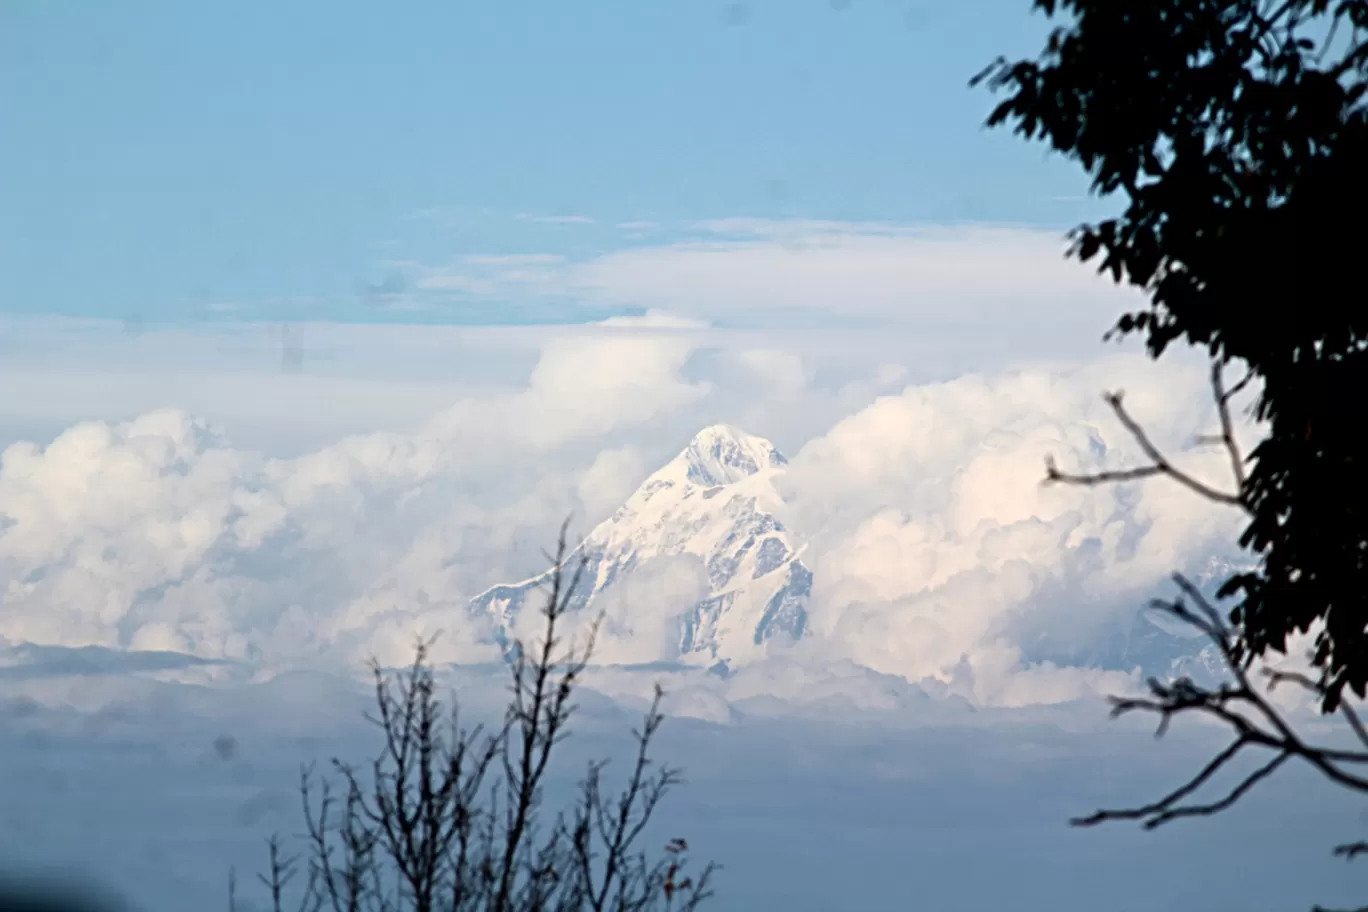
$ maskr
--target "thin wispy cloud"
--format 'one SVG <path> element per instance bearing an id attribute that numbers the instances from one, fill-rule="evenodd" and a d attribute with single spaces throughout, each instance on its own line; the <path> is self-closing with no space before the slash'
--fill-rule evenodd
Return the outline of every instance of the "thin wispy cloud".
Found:
<path id="1" fill-rule="evenodd" d="M 1117 315 L 1140 300 L 1135 290 L 1120 287 L 1066 259 L 1067 242 L 1061 232 L 987 225 L 940 226 L 737 218 L 698 222 L 670 238 L 573 258 L 536 252 L 517 256 L 473 254 L 426 269 L 420 288 L 518 303 L 552 299 L 590 306 L 660 309 L 728 323 L 776 326 L 796 316 L 829 324 L 852 320 L 890 324 L 923 333 L 1042 337 L 1047 320 L 1056 339 L 1084 330 L 1094 343 Z"/>
<path id="2" fill-rule="evenodd" d="M 581 215 L 541 215 L 519 214 L 515 217 L 519 220 L 535 224 L 556 225 L 587 225 L 596 224 L 596 219 Z"/>
<path id="3" fill-rule="evenodd" d="M 498 266 L 558 265 L 567 261 L 564 256 L 552 254 L 513 254 L 501 255 L 481 254 L 463 255 L 458 259 L 460 263 L 471 265 Z"/>

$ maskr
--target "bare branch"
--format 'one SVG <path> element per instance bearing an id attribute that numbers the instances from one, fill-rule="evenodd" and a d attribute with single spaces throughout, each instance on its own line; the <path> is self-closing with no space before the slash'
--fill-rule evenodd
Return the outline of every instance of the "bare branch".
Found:
<path id="1" fill-rule="evenodd" d="M 559 535 L 547 597 L 542 612 L 545 621 L 542 639 L 532 650 L 533 659 L 529 664 L 528 651 L 521 642 L 517 643 L 512 668 L 512 699 L 505 722 L 513 736 L 505 742 L 503 755 L 507 824 L 494 908 L 498 912 L 508 909 L 516 885 L 514 877 L 526 849 L 524 843 L 539 799 L 539 793 L 554 746 L 564 739 L 564 729 L 574 709 L 570 699 L 592 652 L 597 623 L 591 626 L 582 651 L 577 653 L 572 644 L 562 657 L 559 653 L 558 623 L 569 611 L 584 574 L 585 559 L 576 560 L 572 575 L 567 580 L 565 572 L 568 555 L 568 519 Z"/>
<path id="2" fill-rule="evenodd" d="M 1325 692 L 1320 684 L 1303 674 L 1266 668 L 1265 673 L 1270 680 L 1269 688 L 1270 693 L 1277 684 L 1287 682 L 1293 683 L 1319 697 Z M 1368 749 L 1368 729 L 1348 700 L 1342 700 L 1338 708 L 1352 731 L 1364 747 Z"/>
<path id="3" fill-rule="evenodd" d="M 1368 776 L 1352 770 L 1368 763 L 1368 750 L 1346 750 L 1308 744 L 1257 687 L 1252 686 L 1249 675 L 1253 656 L 1238 648 L 1241 639 L 1195 585 L 1180 575 L 1173 576 L 1183 597 L 1172 601 L 1157 600 L 1151 605 L 1200 631 L 1213 643 L 1233 681 L 1214 689 L 1202 688 L 1186 677 L 1165 684 L 1151 678 L 1149 698 L 1112 698 L 1113 717 L 1133 711 L 1153 712 L 1160 717 L 1155 736 L 1162 737 L 1174 717 L 1189 711 L 1217 718 L 1232 730 L 1235 739 L 1191 778 L 1156 801 L 1136 808 L 1100 810 L 1070 822 L 1083 827 L 1116 820 L 1136 820 L 1149 830 L 1179 818 L 1214 815 L 1228 808 L 1294 757 L 1308 763 L 1328 779 L 1353 791 L 1368 792 Z M 1092 485 L 1136 480 L 1164 474 L 1210 500 L 1251 510 L 1242 497 L 1246 480 L 1243 456 L 1234 435 L 1229 403 L 1250 381 L 1249 373 L 1227 391 L 1219 363 L 1212 366 L 1211 383 L 1221 428 L 1220 435 L 1200 440 L 1223 445 L 1228 455 L 1237 493 L 1222 492 L 1177 469 L 1158 449 L 1124 408 L 1120 392 L 1105 397 L 1120 421 L 1151 461 L 1149 465 L 1085 475 L 1063 473 L 1048 459 L 1046 482 Z M 1269 759 L 1244 776 L 1220 798 L 1209 801 L 1191 800 L 1248 747 L 1272 753 Z M 1268 693 L 1281 683 L 1291 683 L 1319 697 L 1325 696 L 1322 684 L 1302 674 L 1265 669 Z M 1339 704 L 1344 719 L 1362 747 L 1368 749 L 1368 728 L 1347 701 Z M 1335 853 L 1349 859 L 1368 851 L 1368 843 L 1352 843 L 1337 848 Z"/>
<path id="4" fill-rule="evenodd" d="M 1230 403 L 1233 397 L 1245 388 L 1253 376 L 1252 368 L 1246 372 L 1245 376 L 1228 390 L 1224 390 L 1223 365 L 1220 361 L 1213 361 L 1211 369 L 1211 383 L 1221 428 L 1220 439 L 1228 453 L 1238 498 L 1244 490 L 1246 479 L 1243 456 L 1234 435 L 1234 429 L 1230 409 Z"/>
<path id="5" fill-rule="evenodd" d="M 1110 820 L 1144 820 L 1147 829 L 1159 824 L 1150 821 L 1165 814 L 1179 801 L 1196 791 L 1243 748 L 1248 744 L 1245 740 L 1239 739 L 1225 749 L 1188 782 L 1157 801 L 1139 808 L 1119 810 L 1100 810 L 1088 816 L 1071 819 L 1070 824 L 1077 826 L 1091 826 Z"/>
<path id="6" fill-rule="evenodd" d="M 568 811 L 548 817 L 542 788 L 556 747 L 567 736 L 577 688 L 590 659 L 599 620 L 590 623 L 579 643 L 562 643 L 561 629 L 574 606 L 586 563 L 569 548 L 563 526 L 549 579 L 542 638 L 529 649 L 520 642 L 509 652 L 510 701 L 499 729 L 463 728 L 455 696 L 448 711 L 442 704 L 428 655 L 432 640 L 418 640 L 412 664 L 392 674 L 372 661 L 374 709 L 367 717 L 379 730 L 380 749 L 373 761 L 359 769 L 334 758 L 336 786 L 304 766 L 300 775 L 309 881 L 301 909 L 335 912 L 634 912 L 692 910 L 711 895 L 711 864 L 694 877 L 685 874 L 687 844 L 679 839 L 654 859 L 638 845 L 659 802 L 681 778 L 675 769 L 656 766 L 647 751 L 663 720 L 659 690 L 636 737 L 635 764 L 621 793 L 612 796 L 602 788 L 603 763 L 592 764 L 578 800 Z M 271 841 L 271 875 L 260 877 L 278 910 L 299 858 L 282 854 L 276 840 Z M 236 879 L 230 878 L 230 907 L 236 903 Z"/>
<path id="7" fill-rule="evenodd" d="M 1354 791 L 1368 793 L 1368 777 L 1349 768 L 1368 763 L 1368 751 L 1346 750 L 1309 744 L 1298 735 L 1276 707 L 1250 682 L 1249 658 L 1239 659 L 1235 646 L 1235 634 L 1194 584 L 1179 574 L 1173 578 L 1184 597 L 1170 602 L 1156 601 L 1153 606 L 1201 631 L 1216 647 L 1233 681 L 1214 689 L 1204 688 L 1183 677 L 1169 683 L 1149 680 L 1149 698 L 1112 698 L 1113 717 L 1134 711 L 1152 712 L 1160 717 L 1155 736 L 1162 736 L 1173 718 L 1189 711 L 1214 717 L 1231 728 L 1236 738 L 1189 780 L 1156 801 L 1136 808 L 1101 810 L 1071 821 L 1072 825 L 1087 826 L 1114 820 L 1137 820 L 1148 830 L 1179 818 L 1215 814 L 1231 806 L 1290 759 L 1300 759 L 1320 771 L 1327 778 Z M 1247 747 L 1272 753 L 1265 763 L 1239 780 L 1223 797 L 1209 802 L 1188 801 Z M 1269 691 L 1282 682 L 1291 682 L 1320 695 L 1322 686 L 1302 674 L 1265 670 Z M 1364 740 L 1363 726 L 1351 707 L 1344 712 L 1360 741 Z"/>
<path id="8" fill-rule="evenodd" d="M 298 873 L 299 855 L 288 855 L 283 851 L 278 834 L 274 834 L 267 839 L 269 864 L 267 874 L 257 874 L 259 880 L 269 891 L 271 912 L 283 912 L 285 889 Z M 299 906 L 300 912 L 315 912 L 318 906 L 314 879 L 311 872 Z M 230 879 L 230 903 L 235 905 L 236 879 L 234 874 Z"/>
<path id="9" fill-rule="evenodd" d="M 1123 392 L 1105 393 L 1104 398 L 1122 424 L 1150 461 L 1148 465 L 1124 469 L 1079 474 L 1062 472 L 1052 457 L 1047 458 L 1045 484 L 1060 483 L 1087 486 L 1128 482 L 1161 475 L 1171 478 L 1209 500 L 1248 509 L 1241 495 L 1244 480 L 1242 459 L 1230 428 L 1229 403 L 1231 396 L 1242 388 L 1247 379 L 1228 392 L 1222 391 L 1218 368 L 1213 370 L 1213 384 L 1223 428 L 1220 440 L 1229 450 L 1236 473 L 1237 491 L 1233 494 L 1216 489 L 1176 467 L 1158 448 L 1123 406 Z"/>
<path id="10" fill-rule="evenodd" d="M 1350 843 L 1337 846 L 1334 850 L 1334 855 L 1351 860 L 1361 854 L 1368 854 L 1368 842 L 1358 841 L 1359 842 Z"/>

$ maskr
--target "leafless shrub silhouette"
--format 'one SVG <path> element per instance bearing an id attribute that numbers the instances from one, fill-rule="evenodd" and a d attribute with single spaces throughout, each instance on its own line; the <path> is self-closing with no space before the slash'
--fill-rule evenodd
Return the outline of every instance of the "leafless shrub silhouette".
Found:
<path id="1" fill-rule="evenodd" d="M 575 709 L 573 699 L 592 654 L 596 622 L 580 646 L 562 642 L 561 630 L 585 569 L 582 560 L 569 567 L 565 527 L 561 530 L 543 611 L 543 635 L 528 648 L 515 643 L 510 660 L 511 698 L 498 729 L 464 725 L 454 696 L 449 708 L 440 700 L 429 656 L 430 641 L 419 641 L 412 665 L 392 676 L 372 661 L 376 711 L 368 717 L 382 733 L 382 748 L 366 770 L 333 759 L 334 781 L 318 777 L 312 767 L 302 769 L 300 785 L 305 820 L 304 883 L 296 904 L 302 912 L 630 912 L 694 910 L 710 896 L 715 864 L 690 875 L 687 841 L 672 839 L 657 856 L 643 847 L 647 827 L 662 798 L 681 781 L 679 770 L 653 761 L 649 749 L 663 721 L 659 687 L 638 731 L 633 764 L 620 791 L 613 792 L 605 782 L 606 761 L 591 763 L 570 806 L 552 814 L 545 805 L 546 776 Z M 269 844 L 270 872 L 260 878 L 270 895 L 272 912 L 283 912 L 285 888 L 300 870 L 298 856 L 286 856 L 275 838 Z M 235 902 L 235 882 L 230 879 L 230 909 Z"/>
<path id="2" fill-rule="evenodd" d="M 1214 646 L 1230 679 L 1215 688 L 1202 687 L 1186 676 L 1169 681 L 1148 679 L 1148 697 L 1111 697 L 1112 717 L 1139 711 L 1159 716 L 1156 737 L 1162 737 L 1175 717 L 1189 712 L 1217 719 L 1231 729 L 1234 740 L 1188 780 L 1156 801 L 1133 808 L 1100 810 L 1070 821 L 1075 826 L 1090 826 L 1109 821 L 1132 820 L 1151 830 L 1176 819 L 1212 815 L 1228 808 L 1290 760 L 1304 761 L 1332 782 L 1356 792 L 1368 793 L 1368 728 L 1346 699 L 1337 708 L 1358 746 L 1349 749 L 1309 743 L 1267 696 L 1281 683 L 1298 687 L 1323 700 L 1325 685 L 1305 675 L 1263 668 L 1257 676 L 1253 668 L 1254 656 L 1240 647 L 1238 631 L 1189 579 L 1178 573 L 1172 577 L 1179 592 L 1177 598 L 1152 600 L 1154 609 L 1200 631 Z M 1235 438 L 1230 402 L 1249 382 L 1249 375 L 1227 390 L 1220 363 L 1212 365 L 1210 380 L 1220 424 L 1220 433 L 1198 439 L 1223 446 L 1229 457 L 1235 490 L 1223 491 L 1184 472 L 1162 453 L 1124 407 L 1122 393 L 1107 393 L 1104 399 L 1150 461 L 1139 467 L 1085 474 L 1062 472 L 1052 459 L 1047 459 L 1045 484 L 1094 485 L 1132 481 L 1157 476 L 1168 477 L 1208 500 L 1252 513 L 1244 497 L 1245 484 L 1244 457 Z M 1250 750 L 1263 751 L 1267 759 L 1218 798 L 1199 800 L 1196 795 L 1238 757 Z M 1350 859 L 1368 852 L 1368 841 L 1337 845 L 1334 854 Z M 1318 905 L 1313 912 L 1333 912 Z M 1351 912 L 1368 912 L 1367 906 Z"/>

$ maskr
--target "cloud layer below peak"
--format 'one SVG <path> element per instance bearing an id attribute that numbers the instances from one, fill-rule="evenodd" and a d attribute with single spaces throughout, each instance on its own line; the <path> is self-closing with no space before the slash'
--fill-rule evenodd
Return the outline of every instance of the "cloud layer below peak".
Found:
<path id="1" fill-rule="evenodd" d="M 1101 390 L 1124 387 L 1135 415 L 1194 470 L 1220 479 L 1220 454 L 1183 449 L 1210 419 L 1199 370 L 1116 356 L 1081 365 L 1042 367 L 907 385 L 894 363 L 838 375 L 805 352 L 730 343 L 693 321 L 658 314 L 543 338 L 537 360 L 520 383 L 464 394 L 414 428 L 349 435 L 288 458 L 241 448 L 182 408 L 155 409 L 128 419 L 79 422 L 45 444 L 17 443 L 4 452 L 0 480 L 0 635 L 11 641 L 165 650 L 283 664 L 375 654 L 399 661 L 418 632 L 443 630 L 442 659 L 480 662 L 494 657 L 484 631 L 464 617 L 464 600 L 489 585 L 529 577 L 565 514 L 590 524 L 604 517 L 699 427 L 722 420 L 775 439 L 792 459 L 783 483 L 786 515 L 815 574 L 811 636 L 792 656 L 803 665 L 846 662 L 912 681 L 931 679 L 983 705 L 1052 702 L 1127 683 L 1126 674 L 1091 669 L 1089 647 L 1114 632 L 1174 569 L 1199 570 L 1229 550 L 1237 519 L 1164 482 L 1091 490 L 1040 487 L 1044 456 L 1078 468 L 1130 464 L 1141 457 L 1098 399 Z M 648 637 L 636 655 L 629 640 L 613 651 L 623 660 L 656 661 L 660 637 Z"/>

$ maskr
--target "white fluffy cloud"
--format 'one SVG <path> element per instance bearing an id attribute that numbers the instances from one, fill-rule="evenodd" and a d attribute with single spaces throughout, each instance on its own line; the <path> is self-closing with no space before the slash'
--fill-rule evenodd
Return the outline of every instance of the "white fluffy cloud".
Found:
<path id="1" fill-rule="evenodd" d="M 970 376 L 881 398 L 810 443 L 796 456 L 786 482 L 795 526 L 807 529 L 816 580 L 814 626 L 850 658 L 875 669 L 908 676 L 960 680 L 978 700 L 1024 703 L 1058 695 L 1064 677 L 1041 666 L 1025 678 L 1017 674 L 1026 650 L 1043 634 L 1059 648 L 1080 647 L 1132 613 L 1170 572 L 1200 570 L 1214 555 L 1229 553 L 1241 519 L 1233 511 L 1206 503 L 1168 480 L 1089 489 L 1040 485 L 1047 455 L 1076 470 L 1144 464 L 1144 456 L 1100 400 L 1100 390 L 1128 389 L 1127 405 L 1165 450 L 1177 453 L 1214 418 L 1203 396 L 1201 371 L 1157 368 L 1139 358 L 1111 358 L 1082 368 L 1025 371 L 994 377 Z M 1221 453 L 1208 450 L 1184 453 L 1184 464 L 1219 483 L 1225 467 Z"/>
<path id="2" fill-rule="evenodd" d="M 1125 684 L 1125 677 L 1042 662 L 1040 656 L 1077 652 L 1156 592 L 1170 570 L 1198 568 L 1230 546 L 1238 519 L 1163 481 L 1091 490 L 1039 486 L 1045 455 L 1080 468 L 1125 464 L 1140 457 L 1100 400 L 1102 390 L 1126 388 L 1130 407 L 1164 447 L 1177 453 L 1210 419 L 1201 370 L 1125 357 L 908 384 L 907 365 L 872 359 L 861 371 L 826 377 L 811 352 L 711 335 L 696 322 L 656 314 L 548 336 L 522 382 L 465 392 L 415 429 L 352 435 L 288 459 L 243 449 L 181 409 L 155 410 L 130 420 L 77 423 L 46 444 L 14 444 L 0 466 L 0 634 L 10 640 L 174 650 L 282 663 L 324 655 L 402 659 L 415 634 L 442 630 L 441 657 L 475 661 L 493 656 L 460 612 L 466 598 L 488 585 L 528 577 L 568 512 L 582 525 L 603 518 L 700 426 L 723 419 L 778 438 L 793 460 L 785 484 L 789 524 L 816 575 L 811 639 L 791 658 L 807 668 L 840 661 L 913 682 L 931 679 L 982 704 L 1048 702 Z M 665 652 L 671 605 L 696 595 L 700 568 L 668 564 L 616 594 L 604 640 L 607 661 L 640 661 Z M 1220 479 L 1224 464 L 1217 452 L 1182 452 L 1195 471 Z"/>
<path id="3" fill-rule="evenodd" d="M 551 341 L 523 389 L 462 398 L 414 433 L 379 432 L 352 436 L 293 459 L 275 459 L 234 448 L 202 423 L 180 410 L 163 409 L 123 422 L 83 422 L 44 446 L 24 442 L 6 449 L 0 469 L 0 567 L 4 588 L 0 633 L 12 640 L 182 650 L 223 657 L 296 657 L 339 645 L 368 649 L 406 648 L 415 629 L 450 628 L 456 605 L 508 565 L 506 555 L 526 527 L 544 531 L 572 507 L 576 478 L 540 468 L 553 449 L 649 420 L 660 411 L 677 408 L 707 391 L 678 373 L 691 348 L 649 329 L 680 326 L 679 321 L 652 317 L 615 320 L 608 329 L 633 329 L 631 335 L 579 336 Z M 594 511 L 602 509 L 606 481 L 591 475 L 578 479 Z M 458 626 L 444 642 L 455 650 L 472 637 Z"/>

